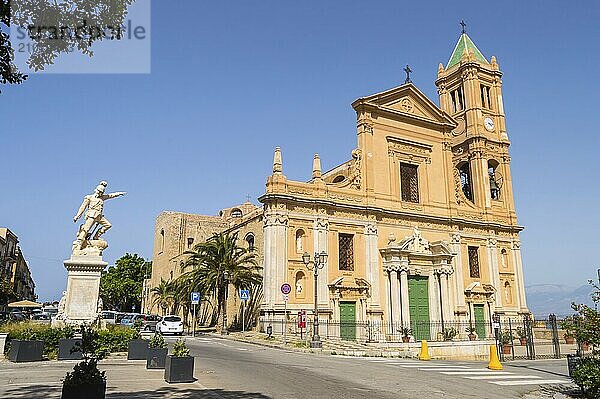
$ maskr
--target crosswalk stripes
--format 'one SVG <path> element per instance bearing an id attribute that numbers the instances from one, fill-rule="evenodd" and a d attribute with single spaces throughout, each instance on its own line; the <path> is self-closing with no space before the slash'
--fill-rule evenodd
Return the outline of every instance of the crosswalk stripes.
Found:
<path id="1" fill-rule="evenodd" d="M 437 372 L 441 374 L 473 380 L 477 380 L 503 386 L 534 385 L 557 384 L 570 384 L 571 382 L 566 379 L 546 379 L 537 375 L 523 375 L 510 371 L 494 371 L 484 368 L 477 368 L 469 366 L 444 363 L 427 363 L 415 361 L 405 361 L 398 359 L 370 359 L 371 362 L 397 367 L 411 369 L 415 369 L 425 372 Z"/>

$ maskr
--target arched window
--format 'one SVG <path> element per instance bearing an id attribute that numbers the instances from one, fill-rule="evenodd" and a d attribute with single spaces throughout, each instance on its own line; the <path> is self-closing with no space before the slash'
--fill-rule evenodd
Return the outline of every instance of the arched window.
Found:
<path id="1" fill-rule="evenodd" d="M 295 238 L 296 242 L 296 252 L 299 253 L 303 253 L 305 245 L 304 244 L 305 237 L 305 233 L 303 229 L 298 229 L 296 232 Z"/>
<path id="2" fill-rule="evenodd" d="M 231 211 L 231 217 L 237 218 L 242 217 L 242 212 L 241 210 L 236 208 Z"/>
<path id="3" fill-rule="evenodd" d="M 465 162 L 458 165 L 458 167 L 460 178 L 461 187 L 464 194 L 466 198 L 473 202 L 474 202 L 472 181 L 469 163 Z"/>
<path id="4" fill-rule="evenodd" d="M 344 181 L 345 180 L 345 176 L 341 175 L 336 176 L 333 180 L 333 183 L 340 183 Z"/>
<path id="5" fill-rule="evenodd" d="M 248 246 L 248 250 L 252 251 L 253 250 L 255 249 L 255 239 L 253 234 L 251 233 L 250 233 L 246 235 L 245 240 L 247 242 Z"/>
<path id="6" fill-rule="evenodd" d="M 496 160 L 488 160 L 488 171 L 490 187 L 490 193 L 491 199 L 495 200 L 499 200 L 501 191 L 502 180 L 501 175 L 497 172 L 497 168 L 499 164 Z"/>
<path id="7" fill-rule="evenodd" d="M 174 273 L 172 269 L 170 272 L 170 280 L 174 279 L 173 278 Z"/>
<path id="8" fill-rule="evenodd" d="M 296 274 L 295 281 L 295 293 L 296 297 L 304 297 L 305 295 L 304 291 L 305 283 L 305 276 L 304 272 L 300 271 L 299 270 Z"/>
<path id="9" fill-rule="evenodd" d="M 192 246 L 194 242 L 194 238 L 192 237 L 188 237 L 187 240 L 187 247 L 189 250 Z"/>
<path id="10" fill-rule="evenodd" d="M 160 234 L 159 250 L 160 252 L 164 251 L 165 234 L 164 229 L 161 229 Z"/>

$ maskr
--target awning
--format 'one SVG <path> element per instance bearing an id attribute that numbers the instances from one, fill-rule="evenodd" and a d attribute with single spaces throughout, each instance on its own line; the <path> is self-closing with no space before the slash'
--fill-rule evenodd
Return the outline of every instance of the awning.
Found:
<path id="1" fill-rule="evenodd" d="M 13 302 L 8 304 L 8 307 L 17 308 L 21 307 L 22 308 L 40 308 L 43 306 L 42 304 L 27 300 L 21 300 L 23 301 Z"/>

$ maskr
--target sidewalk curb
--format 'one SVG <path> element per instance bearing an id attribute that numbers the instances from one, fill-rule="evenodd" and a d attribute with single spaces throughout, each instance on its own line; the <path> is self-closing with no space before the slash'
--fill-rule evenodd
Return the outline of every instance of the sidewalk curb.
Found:
<path id="1" fill-rule="evenodd" d="M 286 351 L 302 353 L 310 353 L 318 355 L 331 355 L 331 350 L 323 350 L 315 351 L 314 349 L 306 348 L 296 348 L 292 346 L 282 346 L 253 340 L 249 340 L 241 338 L 236 337 L 231 335 L 222 335 L 213 333 L 205 334 L 214 338 L 239 342 L 251 344 L 258 346 L 266 347 Z"/>

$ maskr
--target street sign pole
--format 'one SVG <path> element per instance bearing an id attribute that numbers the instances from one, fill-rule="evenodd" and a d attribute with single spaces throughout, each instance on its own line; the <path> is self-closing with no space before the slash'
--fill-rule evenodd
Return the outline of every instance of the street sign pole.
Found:
<path id="1" fill-rule="evenodd" d="M 287 343 L 287 299 L 286 301 L 284 297 L 284 345 L 288 344 Z"/>
<path id="2" fill-rule="evenodd" d="M 245 325 L 244 312 L 246 301 L 244 300 L 242 304 L 242 332 L 245 332 Z"/>
<path id="3" fill-rule="evenodd" d="M 193 307 L 192 325 L 192 337 L 195 337 L 195 325 L 196 309 L 196 305 L 194 302 Z"/>

